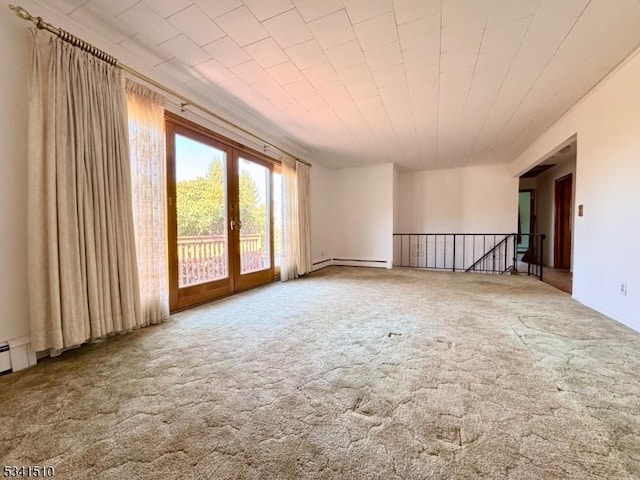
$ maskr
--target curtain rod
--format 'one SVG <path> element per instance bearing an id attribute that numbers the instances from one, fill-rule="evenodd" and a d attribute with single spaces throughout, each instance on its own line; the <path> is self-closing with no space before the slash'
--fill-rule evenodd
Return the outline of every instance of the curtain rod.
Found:
<path id="1" fill-rule="evenodd" d="M 182 101 L 182 107 L 189 106 L 194 107 L 202 111 L 208 115 L 255 139 L 264 144 L 264 151 L 269 147 L 285 154 L 293 158 L 297 161 L 311 167 L 310 163 L 275 145 L 256 134 L 227 119 L 172 89 L 158 82 L 127 65 L 122 63 L 116 58 L 101 50 L 76 36 L 45 21 L 40 17 L 34 17 L 24 8 L 20 6 L 15 6 L 11 4 L 7 6 L 20 18 L 24 20 L 31 21 L 39 29 L 46 30 L 56 35 L 63 40 L 132 75 Z"/>

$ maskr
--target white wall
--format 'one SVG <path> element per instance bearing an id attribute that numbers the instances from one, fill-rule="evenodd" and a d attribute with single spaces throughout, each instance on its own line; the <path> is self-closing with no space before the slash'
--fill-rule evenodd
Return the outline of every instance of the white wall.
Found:
<path id="1" fill-rule="evenodd" d="M 400 173 L 398 184 L 399 218 L 396 227 L 395 233 L 513 233 L 517 231 L 518 197 L 518 180 L 505 165 L 491 165 L 439 170 Z"/>
<path id="2" fill-rule="evenodd" d="M 393 173 L 393 233 L 397 232 L 400 222 L 400 176 L 398 169 L 394 164 Z"/>
<path id="3" fill-rule="evenodd" d="M 640 175 L 640 70 L 640 56 L 637 51 L 549 129 L 512 163 L 514 175 L 525 171 L 573 135 L 577 133 L 577 159 L 576 206 L 584 204 L 584 217 L 574 217 L 573 294 L 574 298 L 640 331 L 640 260 L 635 247 L 640 237 L 640 192 L 636 186 Z M 623 282 L 627 284 L 627 295 L 620 294 L 620 287 Z"/>
<path id="4" fill-rule="evenodd" d="M 0 16 L 0 95 L 0 160 L 2 173 L 0 177 L 0 222 L 2 229 L 0 239 L 0 342 L 30 333 L 28 318 L 26 232 L 27 172 L 26 152 L 27 138 L 27 100 L 26 73 L 30 58 L 30 51 L 28 47 L 26 23 L 16 17 L 3 5 L 4 10 Z"/>
<path id="5" fill-rule="evenodd" d="M 311 219 L 312 249 L 312 259 L 314 263 L 332 259 L 333 226 L 332 215 L 333 217 L 332 206 L 333 198 L 331 184 L 331 173 L 323 167 L 315 163 L 311 170 Z"/>
<path id="6" fill-rule="evenodd" d="M 345 169 L 331 171 L 332 215 L 331 213 L 333 243 L 332 247 L 333 257 L 339 259 L 375 261 L 385 261 L 378 266 L 391 267 L 393 248 L 392 236 L 393 232 L 393 163 L 375 166 Z"/>
<path id="7" fill-rule="evenodd" d="M 545 252 L 543 262 L 549 266 L 553 266 L 554 260 L 555 210 L 555 181 L 569 174 L 572 174 L 572 205 L 575 206 L 576 179 L 576 159 L 568 160 L 546 171 L 535 179 L 535 197 L 536 233 L 546 234 L 546 238 L 544 246 Z M 572 220 L 572 259 L 571 263 L 573 266 L 573 247 L 575 243 L 575 214 Z M 576 209 L 572 206 L 572 211 Z"/>

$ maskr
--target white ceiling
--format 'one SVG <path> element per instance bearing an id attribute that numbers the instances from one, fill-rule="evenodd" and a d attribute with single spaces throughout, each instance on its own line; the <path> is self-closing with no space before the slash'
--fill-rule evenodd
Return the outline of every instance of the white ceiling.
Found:
<path id="1" fill-rule="evenodd" d="M 300 156 L 331 168 L 395 162 L 403 169 L 428 169 L 510 161 L 640 44 L 640 0 L 40 0 L 41 4 L 69 16 L 69 20 L 115 44 L 184 86 L 183 92 L 197 97 L 230 118 L 288 148 Z"/>

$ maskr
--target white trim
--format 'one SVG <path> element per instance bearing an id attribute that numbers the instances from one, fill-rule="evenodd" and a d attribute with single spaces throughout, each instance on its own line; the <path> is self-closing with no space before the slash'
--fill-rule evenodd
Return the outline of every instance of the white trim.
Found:
<path id="1" fill-rule="evenodd" d="M 30 336 L 24 336 L 8 340 L 12 371 L 15 372 L 27 368 L 36 364 L 37 362 L 36 353 L 31 349 Z"/>

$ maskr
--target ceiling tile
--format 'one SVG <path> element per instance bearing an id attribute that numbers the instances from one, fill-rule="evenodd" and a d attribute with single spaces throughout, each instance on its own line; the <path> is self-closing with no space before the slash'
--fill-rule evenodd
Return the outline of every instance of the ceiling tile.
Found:
<path id="1" fill-rule="evenodd" d="M 214 19 L 217 24 L 241 47 L 265 38 L 269 36 L 267 32 L 246 7 L 240 7 Z"/>
<path id="2" fill-rule="evenodd" d="M 224 37 L 204 46 L 203 49 L 209 53 L 213 57 L 226 67 L 229 68 L 248 61 L 251 59 L 247 53 L 241 48 L 229 37 Z"/>
<path id="3" fill-rule="evenodd" d="M 402 50 L 405 51 L 420 47 L 428 47 L 440 49 L 440 14 L 436 14 L 406 23 L 399 26 L 398 31 Z"/>
<path id="4" fill-rule="evenodd" d="M 351 96 L 355 101 L 375 97 L 379 95 L 378 89 L 373 80 L 367 81 L 361 83 L 357 83 L 346 86 L 347 90 Z"/>
<path id="5" fill-rule="evenodd" d="M 491 27 L 492 26 L 500 25 L 534 15 L 539 7 L 540 3 L 540 0 L 495 0 L 494 6 L 490 9 L 487 20 L 487 26 Z M 564 2 L 553 2 L 558 5 Z"/>
<path id="6" fill-rule="evenodd" d="M 498 53 L 490 54 L 480 53 L 475 67 L 475 73 L 482 76 L 487 75 L 491 75 L 497 78 L 503 79 L 505 75 L 509 70 L 512 64 L 513 56 L 508 56 Z"/>
<path id="7" fill-rule="evenodd" d="M 283 95 L 288 95 L 287 93 L 279 83 L 274 80 L 268 80 L 259 82 L 252 85 L 255 91 L 259 93 L 262 96 L 267 99 L 279 98 Z"/>
<path id="8" fill-rule="evenodd" d="M 205 78 L 213 82 L 217 83 L 221 81 L 226 80 L 235 76 L 236 75 L 215 59 L 211 59 L 195 66 L 192 68 Z"/>
<path id="9" fill-rule="evenodd" d="M 143 35 L 153 43 L 158 44 L 171 38 L 179 34 L 178 30 L 144 3 L 138 3 L 122 13 L 118 16 L 124 23 L 131 32 L 137 32 Z"/>
<path id="10" fill-rule="evenodd" d="M 405 84 L 397 84 L 381 87 L 379 87 L 380 96 L 382 99 L 386 109 L 390 116 L 401 114 L 410 117 L 412 125 L 413 123 L 413 118 L 411 104 L 411 98 Z"/>
<path id="11" fill-rule="evenodd" d="M 542 0 L 537 11 L 537 15 L 550 15 L 554 16 L 577 17 L 581 15 L 585 9 L 590 4 L 590 0 L 564 0 L 561 2 L 545 0 Z"/>
<path id="12" fill-rule="evenodd" d="M 451 72 L 450 71 L 463 68 L 474 67 L 477 61 L 478 56 L 479 46 L 475 44 L 475 46 L 465 48 L 449 52 L 442 53 L 440 61 L 440 71 L 443 72 Z"/>
<path id="13" fill-rule="evenodd" d="M 506 57 L 512 57 L 517 51 L 528 29 L 533 17 L 524 17 L 524 18 L 496 26 L 486 28 L 483 36 L 481 48 L 481 53 L 494 53 L 502 55 Z"/>
<path id="14" fill-rule="evenodd" d="M 236 75 L 244 80 L 247 84 L 252 85 L 256 83 L 272 81 L 272 80 L 268 73 L 254 61 L 250 61 L 233 67 L 230 70 Z"/>
<path id="15" fill-rule="evenodd" d="M 366 63 L 361 64 L 345 68 L 338 71 L 338 74 L 346 86 L 356 84 L 368 82 L 373 80 L 369 69 Z"/>
<path id="16" fill-rule="evenodd" d="M 381 46 L 398 40 L 398 33 L 393 12 L 390 12 L 362 22 L 354 26 L 358 39 L 363 49 L 367 50 Z"/>
<path id="17" fill-rule="evenodd" d="M 370 68 L 372 72 L 388 67 L 401 64 L 403 63 L 403 56 L 401 51 L 399 41 L 389 43 L 378 48 L 365 51 L 365 56 Z"/>
<path id="18" fill-rule="evenodd" d="M 156 46 L 148 39 L 142 35 L 136 34 L 121 41 L 118 45 L 139 58 L 143 62 L 153 65 L 159 64 L 171 59 L 171 55 L 166 52 L 159 51 Z"/>
<path id="19" fill-rule="evenodd" d="M 194 0 L 194 3 L 212 19 L 214 19 L 243 5 L 242 0 Z"/>
<path id="20" fill-rule="evenodd" d="M 195 5 L 192 5 L 187 8 L 169 17 L 168 21 L 197 44 L 201 46 L 219 39 L 225 36 L 225 33 Z"/>
<path id="21" fill-rule="evenodd" d="M 289 0 L 244 0 L 244 4 L 250 9 L 260 22 L 280 14 L 295 7 L 294 4 Z"/>
<path id="22" fill-rule="evenodd" d="M 273 38 L 268 38 L 246 46 L 244 49 L 256 62 L 264 68 L 279 64 L 288 61 L 288 57 L 285 53 L 275 41 Z"/>
<path id="23" fill-rule="evenodd" d="M 366 62 L 360 44 L 355 40 L 350 42 L 330 48 L 324 51 L 335 69 L 340 69 Z"/>
<path id="24" fill-rule="evenodd" d="M 192 0 L 143 0 L 143 3 L 147 4 L 150 7 L 162 17 L 166 18 L 187 7 L 192 4 Z"/>
<path id="25" fill-rule="evenodd" d="M 391 0 L 343 0 L 347 12 L 352 23 L 355 24 L 378 16 L 393 10 L 393 5 Z"/>
<path id="26" fill-rule="evenodd" d="M 304 77 L 298 68 L 290 61 L 286 61 L 286 62 L 266 68 L 267 71 L 279 84 L 284 85 L 298 81 L 304 79 Z"/>
<path id="27" fill-rule="evenodd" d="M 387 87 L 396 85 L 401 84 L 406 84 L 406 80 L 404 67 L 401 65 L 397 65 L 378 70 L 372 74 L 375 82 L 378 88 Z"/>
<path id="28" fill-rule="evenodd" d="M 88 2 L 84 3 L 83 7 L 89 7 L 89 9 L 93 11 L 115 16 L 118 15 L 139 2 L 139 0 L 111 0 L 107 2 L 99 0 L 89 0 Z"/>
<path id="29" fill-rule="evenodd" d="M 418 47 L 413 49 L 402 52 L 404 64 L 407 70 L 409 70 L 422 67 L 426 65 L 439 65 L 440 53 L 439 48 L 422 47 Z"/>
<path id="30" fill-rule="evenodd" d="M 330 103 L 339 105 L 352 100 L 351 96 L 340 79 L 331 82 L 320 84 L 315 86 L 317 91 L 321 95 Z"/>
<path id="31" fill-rule="evenodd" d="M 290 95 L 294 98 L 298 99 L 318 94 L 317 92 L 311 83 L 310 83 L 305 79 L 301 80 L 284 86 L 284 87 Z"/>
<path id="32" fill-rule="evenodd" d="M 429 84 L 436 84 L 439 80 L 439 65 L 426 65 L 407 71 L 406 74 L 407 84 L 411 86 L 417 86 Z"/>
<path id="33" fill-rule="evenodd" d="M 241 78 L 234 76 L 233 77 L 217 82 L 223 89 L 229 92 L 234 94 L 235 97 L 242 98 L 247 97 L 253 93 L 254 93 L 254 89 L 249 85 Z"/>
<path id="34" fill-rule="evenodd" d="M 479 19 L 471 20 L 464 22 L 464 24 L 458 24 L 442 28 L 441 39 L 441 48 L 442 52 L 448 52 L 480 44 L 482 40 L 486 21 L 484 17 Z"/>
<path id="35" fill-rule="evenodd" d="M 316 95 L 307 96 L 300 98 L 298 98 L 298 102 L 308 111 L 313 113 L 320 109 L 324 109 L 328 108 L 326 102 L 322 96 L 316 94 Z"/>
<path id="36" fill-rule="evenodd" d="M 299 69 L 306 69 L 326 62 L 327 58 L 324 53 L 315 40 L 309 40 L 309 41 L 290 47 L 285 50 L 286 52 Z"/>
<path id="37" fill-rule="evenodd" d="M 334 82 L 340 80 L 336 72 L 329 62 L 323 64 L 303 70 L 303 73 L 309 82 L 315 86 L 321 85 L 327 83 Z"/>
<path id="38" fill-rule="evenodd" d="M 89 0 L 57 0 L 57 9 L 65 14 L 70 14 L 78 8 L 87 2 Z"/>
<path id="39" fill-rule="evenodd" d="M 200 77 L 200 73 L 192 69 L 186 64 L 178 59 L 172 59 L 157 65 L 156 66 L 157 69 L 170 76 L 182 83 L 186 83 Z"/>
<path id="40" fill-rule="evenodd" d="M 202 62 L 212 57 L 209 53 L 205 51 L 184 35 L 181 34 L 159 45 L 162 50 L 181 60 L 188 65 L 194 65 Z"/>
<path id="41" fill-rule="evenodd" d="M 344 9 L 316 20 L 308 24 L 316 39 L 322 48 L 328 48 L 348 42 L 355 38 L 352 26 L 345 10 Z"/>
<path id="42" fill-rule="evenodd" d="M 263 25 L 270 34 L 278 43 L 283 48 L 285 48 L 313 39 L 313 35 L 296 9 L 293 9 L 289 11 L 265 21 Z"/>
<path id="43" fill-rule="evenodd" d="M 442 0 L 393 0 L 394 9 L 397 23 L 398 25 L 428 16 L 440 13 L 441 11 Z"/>
<path id="44" fill-rule="evenodd" d="M 306 22 L 310 22 L 319 18 L 335 12 L 344 8 L 342 0 L 324 0 L 320 1 L 316 0 L 293 0 L 298 10 Z"/>
<path id="45" fill-rule="evenodd" d="M 471 20 L 486 17 L 492 9 L 495 0 L 444 0 L 442 10 L 442 27 L 446 26 L 463 24 Z M 531 0 L 535 2 L 536 0 Z"/>
<path id="46" fill-rule="evenodd" d="M 89 2 L 76 9 L 69 17 L 81 25 L 90 25 L 93 31 L 107 40 L 117 44 L 131 35 L 131 32 L 121 20 L 105 8 L 104 4 L 93 2 Z"/>

